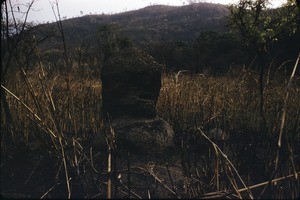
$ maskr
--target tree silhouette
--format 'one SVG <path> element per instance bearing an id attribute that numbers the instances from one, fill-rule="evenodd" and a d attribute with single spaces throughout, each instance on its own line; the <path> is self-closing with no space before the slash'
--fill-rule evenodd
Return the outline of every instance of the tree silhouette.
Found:
<path id="1" fill-rule="evenodd" d="M 257 63 L 259 70 L 260 111 L 261 119 L 261 124 L 263 127 L 265 123 L 264 108 L 264 74 L 266 63 L 266 55 L 270 44 L 279 40 L 281 35 L 285 33 L 290 34 L 294 34 L 296 31 L 297 8 L 295 3 L 292 1 L 290 1 L 281 7 L 276 9 L 272 9 L 268 8 L 269 2 L 268 0 L 241 0 L 236 4 L 229 6 L 230 14 L 229 19 L 230 25 L 234 30 L 238 31 L 245 40 L 247 42 L 248 46 L 254 48 L 257 56 Z"/>

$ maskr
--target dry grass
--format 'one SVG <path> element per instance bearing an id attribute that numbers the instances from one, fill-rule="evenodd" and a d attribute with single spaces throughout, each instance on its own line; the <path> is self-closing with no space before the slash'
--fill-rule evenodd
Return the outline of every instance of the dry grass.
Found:
<path id="1" fill-rule="evenodd" d="M 163 85 L 157 107 L 160 115 L 161 116 L 180 129 L 184 129 L 190 126 L 197 126 L 203 127 L 208 126 L 224 128 L 239 131 L 243 131 L 248 130 L 254 132 L 259 132 L 259 111 L 258 84 L 257 75 L 251 71 L 243 72 L 237 77 L 204 78 L 202 75 L 192 77 L 186 76 L 182 76 L 177 83 L 173 75 L 169 75 L 163 78 Z M 267 132 L 271 134 L 275 134 L 277 130 L 281 112 L 283 107 L 286 85 L 274 81 L 267 86 L 265 92 L 266 100 L 265 109 L 267 121 Z M 287 127 L 291 128 L 299 122 L 294 120 L 298 114 L 300 102 L 299 83 L 294 85 L 292 95 L 289 99 L 288 104 L 288 113 L 290 123 Z"/>
<path id="2" fill-rule="evenodd" d="M 189 187 L 186 191 L 188 197 L 205 197 L 205 193 L 219 191 L 212 195 L 220 195 L 230 190 L 235 191 L 236 197 L 242 197 L 246 189 L 239 192 L 243 187 L 224 159 L 220 158 L 217 154 L 197 130 L 198 127 L 205 132 L 228 156 L 243 178 L 248 186 L 268 180 L 274 171 L 274 159 L 276 152 L 276 141 L 278 137 L 280 125 L 280 118 L 284 104 L 286 83 L 273 80 L 266 86 L 265 95 L 265 104 L 266 122 L 264 132 L 260 129 L 259 120 L 258 75 L 251 71 L 242 71 L 235 75 L 220 77 L 204 77 L 200 75 L 193 76 L 181 75 L 177 80 L 174 74 L 163 75 L 162 86 L 157 106 L 159 116 L 168 121 L 174 127 L 177 146 L 180 150 L 184 174 L 188 177 L 194 177 L 198 181 L 189 182 Z M 88 74 L 82 75 L 72 72 L 69 77 L 70 89 L 67 88 L 65 76 L 58 73 L 48 73 L 39 69 L 27 73 L 28 84 L 24 84 L 24 79 L 18 72 L 11 78 L 7 85 L 7 89 L 20 99 L 20 101 L 8 94 L 8 100 L 13 118 L 13 132 L 9 132 L 7 126 L 3 110 L 1 110 L 1 129 L 5 138 L 10 134 L 9 138 L 13 138 L 14 144 L 42 149 L 53 152 L 53 146 L 61 151 L 64 157 L 64 148 L 75 148 L 73 158 L 63 158 L 72 166 L 76 168 L 80 165 L 78 159 L 82 154 L 78 153 L 81 148 L 80 143 L 87 141 L 92 135 L 101 131 L 103 127 L 101 112 L 101 80 Z M 294 172 L 299 172 L 299 157 L 300 91 L 299 82 L 295 82 L 290 89 L 290 95 L 287 102 L 286 121 L 284 132 L 286 141 L 281 156 L 281 165 L 277 177 L 288 175 Z M 292 183 L 287 181 L 271 188 L 272 192 L 271 197 L 296 197 L 298 180 Z M 26 104 L 36 115 L 40 117 L 41 121 L 61 139 L 61 145 L 49 136 L 49 131 L 19 102 L 21 101 Z M 1 154 L 9 154 L 10 144 L 1 139 Z M 278 192 L 281 186 L 292 193 L 289 194 Z M 92 155 L 90 160 L 85 157 L 89 162 L 93 162 Z M 66 171 L 68 164 L 64 163 Z M 250 197 L 248 192 L 245 197 Z"/>
<path id="3" fill-rule="evenodd" d="M 84 139 L 91 133 L 99 132 L 102 128 L 101 113 L 101 84 L 100 80 L 84 77 L 75 76 L 70 79 L 70 91 L 67 90 L 65 79 L 63 75 L 56 75 L 46 76 L 40 81 L 38 77 L 42 74 L 36 71 L 35 71 L 27 74 L 28 81 L 30 82 L 37 104 L 35 102 L 22 78 L 19 74 L 9 81 L 7 88 L 33 110 L 51 130 L 56 130 L 59 126 L 62 134 L 67 134 L 76 138 Z M 37 142 L 42 145 L 47 139 L 36 122 L 27 110 L 11 95 L 7 95 L 12 114 L 14 121 L 14 133 L 18 135 L 12 135 L 17 141 L 26 144 L 33 142 Z M 4 131 L 5 129 L 5 119 L 4 114 L 2 111 L 1 124 Z M 70 115 L 68 115 L 67 109 L 67 105 L 69 105 Z M 68 92 L 71 97 L 68 97 Z"/>

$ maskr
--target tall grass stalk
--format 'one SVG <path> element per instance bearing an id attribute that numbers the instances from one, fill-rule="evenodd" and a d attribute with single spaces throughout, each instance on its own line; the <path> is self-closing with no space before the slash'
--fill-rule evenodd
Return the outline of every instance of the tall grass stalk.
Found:
<path id="1" fill-rule="evenodd" d="M 280 128 L 279 136 L 278 141 L 278 148 L 282 147 L 281 146 L 282 140 L 282 136 L 285 123 L 286 113 L 287 106 L 289 95 L 289 94 L 293 79 L 294 79 L 295 73 L 297 69 L 299 60 L 300 58 L 300 51 L 295 64 L 291 75 L 286 89 L 286 93 L 284 101 L 284 105 L 282 113 Z M 278 160 L 277 158 L 276 161 Z"/>
<path id="2" fill-rule="evenodd" d="M 223 158 L 225 158 L 228 163 L 230 167 L 231 168 L 232 168 L 239 179 L 244 187 L 247 188 L 247 187 L 244 182 L 237 170 L 232 163 L 219 147 L 210 139 L 208 138 L 202 130 L 198 128 L 198 129 L 203 137 L 209 141 L 216 150 L 216 152 L 220 153 L 221 154 Z M 250 199 L 253 199 L 253 195 L 250 190 L 248 190 L 248 194 Z M 237 184 L 233 184 L 233 187 L 235 187 L 237 192 L 238 192 L 239 197 L 240 195 L 236 187 L 234 186 Z"/>
<path id="3" fill-rule="evenodd" d="M 271 77 L 268 85 L 265 90 L 266 132 L 261 134 L 259 126 L 259 101 L 256 88 L 258 82 L 256 73 L 247 69 L 224 77 L 195 76 L 182 75 L 175 79 L 175 74 L 165 74 L 162 78 L 162 86 L 157 105 L 158 115 L 169 122 L 173 126 L 175 133 L 175 139 L 182 149 L 184 159 L 181 166 L 186 165 L 191 176 L 186 178 L 186 195 L 192 197 L 199 197 L 208 193 L 218 196 L 227 195 L 226 189 L 234 188 L 235 197 L 242 196 L 245 191 L 250 195 L 247 185 L 251 185 L 255 188 L 256 183 L 262 183 L 258 176 L 264 181 L 269 179 L 274 171 L 270 170 L 276 155 L 278 137 L 273 133 L 279 133 L 281 116 L 284 105 L 286 114 L 284 130 L 289 139 L 288 144 L 289 153 L 288 162 L 282 163 L 281 173 L 287 174 L 296 173 L 294 177 L 299 176 L 299 158 L 297 154 L 299 150 L 299 136 L 297 132 L 299 128 L 299 111 L 300 103 L 299 86 L 295 77 L 295 83 L 289 87 L 289 98 L 285 101 L 286 89 L 284 83 Z M 97 161 L 92 159 L 95 148 L 86 155 L 82 144 L 104 129 L 101 112 L 102 101 L 101 92 L 101 81 L 91 74 L 84 75 L 80 74 L 74 69 L 69 70 L 70 87 L 67 86 L 64 75 L 57 71 L 48 69 L 42 62 L 38 70 L 30 70 L 26 73 L 26 77 L 32 88 L 40 108 L 38 108 L 22 76 L 22 71 L 18 71 L 13 78 L 9 79 L 6 86 L 1 85 L 1 89 L 5 91 L 14 121 L 15 138 L 18 146 L 29 146 L 33 143 L 37 144 L 38 149 L 57 154 L 62 164 L 61 170 L 64 174 L 64 183 L 67 187 L 66 193 L 70 198 L 75 191 L 71 191 L 74 171 L 78 175 L 78 167 L 86 160 L 96 173 Z M 230 165 L 225 159 L 217 148 L 210 148 L 211 143 L 207 139 L 200 137 L 198 127 L 213 141 L 224 154 L 232 157 Z M 181 196 L 175 189 L 175 178 L 173 183 L 166 190 L 177 197 Z M 131 188 L 132 183 L 127 186 L 120 182 L 128 190 L 132 197 L 142 197 Z M 1 128 L 4 132 L 7 126 L 4 113 L 1 115 Z M 293 178 L 276 182 L 277 184 L 292 183 Z M 298 196 L 295 189 L 290 189 L 290 196 Z M 67 103 L 73 108 L 70 116 L 67 111 Z M 54 190 L 49 186 L 49 191 L 43 191 L 45 197 Z M 214 186 L 210 185 L 210 180 L 219 181 Z M 2 142 L 2 150 L 9 145 Z M 71 149 L 73 154 L 66 153 L 67 149 Z M 68 126 L 71 117 L 73 126 Z M 115 162 L 112 153 L 110 162 Z M 61 145 L 57 139 L 61 138 Z M 270 179 L 272 183 L 277 179 Z M 252 163 L 254 159 L 258 164 Z M 277 190 L 273 185 L 271 189 Z M 70 98 L 66 97 L 69 92 Z M 219 158 L 215 155 L 217 151 Z M 212 178 L 215 172 L 216 177 Z M 113 163 L 110 168 L 114 168 Z M 39 113 L 43 113 L 42 117 Z M 157 178 L 161 180 L 157 174 Z"/>

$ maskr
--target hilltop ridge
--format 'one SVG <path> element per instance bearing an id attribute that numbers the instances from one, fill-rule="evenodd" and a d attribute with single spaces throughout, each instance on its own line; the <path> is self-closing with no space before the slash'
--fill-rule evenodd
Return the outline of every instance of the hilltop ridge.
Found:
<path id="1" fill-rule="evenodd" d="M 117 31 L 118 35 L 128 38 L 138 45 L 146 45 L 150 43 L 161 43 L 173 41 L 183 41 L 190 42 L 196 39 L 202 31 L 212 31 L 221 32 L 226 29 L 224 21 L 229 12 L 225 5 L 208 3 L 197 3 L 183 6 L 156 5 L 148 6 L 137 10 L 129 11 L 111 15 L 102 14 L 94 15 L 87 15 L 80 17 L 63 20 L 62 22 L 65 34 L 66 41 L 69 46 L 74 46 L 86 43 L 95 44 L 97 33 L 101 26 L 110 24 L 115 26 Z M 44 24 L 52 26 L 55 23 L 50 24 Z"/>

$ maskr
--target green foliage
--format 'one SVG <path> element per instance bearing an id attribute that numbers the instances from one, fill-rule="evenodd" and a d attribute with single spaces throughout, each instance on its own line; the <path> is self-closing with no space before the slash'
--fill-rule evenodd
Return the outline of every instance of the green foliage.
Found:
<path id="1" fill-rule="evenodd" d="M 269 0 L 241 0 L 235 5 L 231 5 L 229 8 L 230 11 L 229 20 L 231 27 L 239 32 L 249 45 L 253 46 L 256 52 L 257 58 L 257 65 L 260 71 L 259 76 L 259 85 L 261 124 L 261 130 L 263 130 L 265 125 L 265 113 L 264 108 L 265 104 L 264 99 L 264 72 L 267 64 L 266 60 L 267 49 L 272 41 L 277 40 L 280 35 L 285 31 L 289 33 L 295 33 L 296 29 L 296 6 L 289 3 L 281 8 L 274 10 L 268 8 Z"/>
<path id="2" fill-rule="evenodd" d="M 272 41 L 276 41 L 281 34 L 286 33 L 291 34 L 295 33 L 296 29 L 296 20 L 297 12 L 296 5 L 292 3 L 288 3 L 281 7 L 277 9 L 272 9 L 268 8 L 269 1 L 265 0 L 240 0 L 238 4 L 234 4 L 229 7 L 230 13 L 229 18 L 229 22 L 234 31 L 240 32 L 242 36 L 246 39 L 249 44 L 253 44 L 258 47 L 266 45 Z"/>

